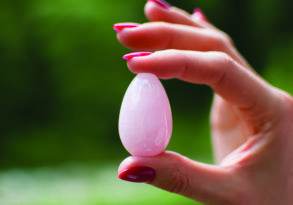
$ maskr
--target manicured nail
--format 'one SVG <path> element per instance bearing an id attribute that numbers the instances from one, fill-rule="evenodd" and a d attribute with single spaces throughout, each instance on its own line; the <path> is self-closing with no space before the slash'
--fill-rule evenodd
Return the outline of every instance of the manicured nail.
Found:
<path id="1" fill-rule="evenodd" d="M 123 29 L 130 28 L 134 28 L 139 26 L 141 24 L 131 23 L 116 23 L 118 24 L 114 24 L 113 27 L 114 31 L 116 31 L 118 33 L 122 31 Z"/>
<path id="2" fill-rule="evenodd" d="M 152 168 L 148 167 L 133 167 L 131 168 L 126 170 L 119 173 L 118 177 L 119 179 L 131 182 L 140 183 L 146 182 L 150 182 L 154 179 L 156 175 L 156 171 Z"/>
<path id="3" fill-rule="evenodd" d="M 123 60 L 124 60 L 128 61 L 132 59 L 132 58 L 139 57 L 147 56 L 152 54 L 152 52 L 132 52 L 134 53 L 130 53 L 123 56 Z"/>
<path id="4" fill-rule="evenodd" d="M 164 9 L 169 9 L 171 6 L 169 3 L 164 0 L 149 0 L 147 1 L 152 2 Z"/>
<path id="5" fill-rule="evenodd" d="M 207 19 L 203 12 L 200 8 L 195 8 L 197 9 L 194 9 L 193 15 L 200 20 L 207 21 Z"/>

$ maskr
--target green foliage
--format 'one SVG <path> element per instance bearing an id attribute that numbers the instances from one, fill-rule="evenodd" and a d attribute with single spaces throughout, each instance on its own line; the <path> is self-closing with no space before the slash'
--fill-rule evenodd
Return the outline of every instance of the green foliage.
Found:
<path id="1" fill-rule="evenodd" d="M 270 63 L 264 74 L 264 75 L 273 85 L 290 93 L 291 94 L 293 94 L 293 86 L 292 73 L 293 75 L 292 69 L 293 65 L 292 61 L 293 57 L 293 40 L 288 38 L 286 43 L 281 43 L 274 48 L 271 52 L 270 59 Z"/>

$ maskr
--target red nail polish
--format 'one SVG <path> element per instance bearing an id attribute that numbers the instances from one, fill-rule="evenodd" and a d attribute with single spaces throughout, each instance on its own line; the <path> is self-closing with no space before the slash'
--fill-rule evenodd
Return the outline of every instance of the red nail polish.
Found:
<path id="1" fill-rule="evenodd" d="M 155 179 L 156 173 L 154 169 L 149 167 L 133 167 L 131 168 L 126 170 L 119 173 L 118 176 L 119 179 L 131 182 L 139 183 L 148 182 L 149 182 Z"/>
<path id="2" fill-rule="evenodd" d="M 132 58 L 139 57 L 147 56 L 152 54 L 152 52 L 132 52 L 134 53 L 130 53 L 123 56 L 123 60 L 124 60 L 128 61 L 132 59 Z"/>
<path id="3" fill-rule="evenodd" d="M 200 20 L 207 21 L 207 19 L 203 12 L 200 8 L 195 8 L 197 9 L 194 9 L 193 15 Z"/>
<path id="4" fill-rule="evenodd" d="M 118 24 L 114 24 L 113 27 L 114 31 L 118 32 L 117 33 L 122 31 L 123 29 L 128 28 L 134 28 L 139 26 L 141 24 L 131 23 L 116 23 Z"/>
<path id="5" fill-rule="evenodd" d="M 164 0 L 149 0 L 147 1 L 152 2 L 156 4 L 162 8 L 165 9 L 169 9 L 171 6 L 169 3 Z"/>

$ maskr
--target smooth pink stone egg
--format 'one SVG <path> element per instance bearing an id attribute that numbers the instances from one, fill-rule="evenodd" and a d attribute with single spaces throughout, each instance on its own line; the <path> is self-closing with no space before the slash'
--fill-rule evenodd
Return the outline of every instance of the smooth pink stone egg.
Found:
<path id="1" fill-rule="evenodd" d="M 154 74 L 142 73 L 136 76 L 129 86 L 124 97 L 120 111 L 119 124 L 119 132 L 122 143 L 131 155 L 144 157 L 155 156 L 163 152 L 166 148 L 169 142 L 172 132 L 172 117 L 170 105 L 167 95 L 159 79 Z"/>

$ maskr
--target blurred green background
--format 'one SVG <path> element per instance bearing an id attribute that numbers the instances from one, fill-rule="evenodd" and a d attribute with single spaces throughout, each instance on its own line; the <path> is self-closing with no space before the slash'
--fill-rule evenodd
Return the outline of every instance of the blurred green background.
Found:
<path id="1" fill-rule="evenodd" d="M 0 135 L 0 205 L 89 205 L 182 204 L 195 204 L 192 201 L 145 185 L 129 184 L 116 179 L 116 170 L 121 160 L 128 156 L 119 140 L 117 126 L 120 104 L 125 91 L 133 76 L 126 68 L 125 62 L 121 61 L 121 56 L 128 51 L 116 42 L 116 36 L 112 29 L 112 24 L 125 21 L 146 22 L 142 9 L 146 1 L 130 0 L 25 0 L 0 0 Z M 190 12 L 196 7 L 201 7 L 212 22 L 231 35 L 239 49 L 260 74 L 275 85 L 293 94 L 293 49 L 292 0 L 286 0 L 226 0 L 218 1 L 170 0 L 169 2 Z M 187 84 L 176 80 L 164 81 L 172 106 L 174 118 L 174 133 L 168 149 L 176 151 L 189 157 L 204 162 L 213 162 L 209 135 L 209 109 L 211 104 L 212 94 L 209 88 Z"/>

